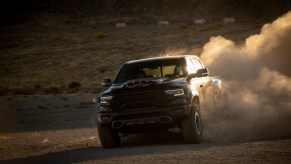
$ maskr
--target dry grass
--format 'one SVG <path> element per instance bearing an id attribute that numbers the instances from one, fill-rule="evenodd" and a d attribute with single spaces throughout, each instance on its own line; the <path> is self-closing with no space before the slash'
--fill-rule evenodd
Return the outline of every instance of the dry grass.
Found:
<path id="1" fill-rule="evenodd" d="M 96 32 L 96 38 L 98 39 L 102 39 L 107 37 L 107 33 L 103 32 Z"/>

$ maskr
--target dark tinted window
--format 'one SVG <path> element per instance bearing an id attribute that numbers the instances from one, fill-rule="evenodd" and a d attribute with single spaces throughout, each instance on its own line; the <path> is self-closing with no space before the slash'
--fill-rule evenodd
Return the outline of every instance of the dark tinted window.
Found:
<path id="1" fill-rule="evenodd" d="M 186 66 L 185 60 L 181 58 L 182 59 L 174 59 L 156 60 L 140 62 L 132 63 L 128 63 L 124 65 L 123 66 L 120 70 L 117 76 L 116 75 L 115 83 L 123 83 L 129 80 L 144 78 L 159 78 L 167 76 L 168 77 L 183 77 L 187 75 Z"/>

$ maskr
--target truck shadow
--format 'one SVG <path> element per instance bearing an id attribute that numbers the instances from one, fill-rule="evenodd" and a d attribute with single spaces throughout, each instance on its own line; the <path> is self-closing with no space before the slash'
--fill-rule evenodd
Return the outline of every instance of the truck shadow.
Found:
<path id="1" fill-rule="evenodd" d="M 68 147 L 64 147 L 65 150 L 61 150 L 56 152 L 51 152 L 44 154 L 36 156 L 31 156 L 20 158 L 11 159 L 5 160 L 0 161 L 1 164 L 20 163 L 77 163 L 84 162 L 95 163 L 121 161 L 125 159 L 128 161 L 136 161 L 140 159 L 142 160 L 147 159 L 142 156 L 147 156 L 147 158 L 162 158 L 171 156 L 175 159 L 174 157 L 183 154 L 191 154 L 191 156 L 199 158 L 199 160 L 206 157 L 205 161 L 209 157 L 207 154 L 225 147 L 229 147 L 244 144 L 244 141 L 238 142 L 211 142 L 204 139 L 201 144 L 185 144 L 180 134 L 166 131 L 156 133 L 151 133 L 139 134 L 127 136 L 122 138 L 122 144 L 120 148 L 105 149 L 99 144 L 88 146 L 82 146 L 78 143 L 73 143 Z M 202 155 L 206 153 L 206 156 Z M 51 149 L 54 151 L 56 149 Z"/>
<path id="2" fill-rule="evenodd" d="M 4 160 L 0 161 L 1 164 L 12 163 L 66 163 L 87 162 L 89 161 L 94 163 L 105 162 L 109 162 L 113 159 L 118 161 L 123 159 L 135 161 L 138 158 L 144 159 L 140 156 L 166 156 L 169 154 L 185 153 L 190 152 L 195 154 L 195 152 L 200 153 L 200 151 L 208 149 L 215 147 L 222 147 L 231 145 L 234 143 L 215 143 L 189 144 L 185 144 L 178 134 L 168 134 L 168 136 L 163 136 L 167 133 L 163 133 L 159 135 L 157 134 L 142 134 L 134 136 L 127 137 L 123 139 L 123 144 L 118 148 L 109 149 L 105 149 L 99 145 L 95 146 L 82 147 L 44 154 L 37 156 L 32 156 L 21 158 Z"/>

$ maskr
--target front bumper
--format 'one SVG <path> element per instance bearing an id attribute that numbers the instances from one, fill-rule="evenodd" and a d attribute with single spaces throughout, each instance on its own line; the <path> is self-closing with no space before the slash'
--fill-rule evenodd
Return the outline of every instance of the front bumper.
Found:
<path id="1" fill-rule="evenodd" d="M 179 123 L 179 122 L 190 114 L 191 105 L 180 105 L 178 106 L 169 106 L 150 109 L 137 110 L 125 111 L 124 110 L 120 111 L 111 112 L 105 113 L 98 113 L 98 123 L 104 126 L 110 127 L 116 130 L 123 131 L 125 131 L 131 129 L 139 130 L 143 131 L 143 129 L 150 129 L 167 127 L 171 125 Z M 98 108 L 100 107 L 99 105 Z"/>

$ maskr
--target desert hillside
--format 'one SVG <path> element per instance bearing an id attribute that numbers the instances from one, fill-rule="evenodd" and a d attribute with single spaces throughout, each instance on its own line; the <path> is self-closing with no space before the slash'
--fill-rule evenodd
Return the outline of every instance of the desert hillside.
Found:
<path id="1" fill-rule="evenodd" d="M 67 15 L 76 18 L 80 18 L 96 16 L 106 16 L 104 17 L 112 16 L 116 17 L 133 16 L 138 17 L 143 20 L 152 21 L 156 19 L 167 19 L 172 21 L 187 20 L 202 18 L 212 19 L 215 18 L 228 17 L 232 16 L 233 17 L 248 18 L 273 16 L 274 17 L 281 15 L 290 9 L 290 0 L 272 1 L 274 0 L 238 0 L 234 1 L 230 0 L 207 0 L 203 1 L 197 0 L 121 0 L 108 0 L 98 1 L 88 0 L 84 1 L 80 0 L 70 0 L 66 1 L 52 0 L 28 0 L 24 1 L 14 0 L 3 0 L 1 7 L 1 24 L 6 23 L 31 19 L 32 15 L 44 13 L 59 15 Z"/>
<path id="2" fill-rule="evenodd" d="M 259 32 L 263 24 L 271 21 L 288 10 L 289 1 L 282 1 L 278 2 L 257 0 L 240 0 L 236 1 L 226 0 L 209 0 L 205 1 L 191 0 L 162 0 L 158 1 L 152 0 L 123 0 L 89 1 L 72 0 L 68 1 L 46 0 L 35 0 L 21 1 L 11 0 L 1 6 L 0 47 L 0 90 L 5 93 L 7 89 L 43 89 L 52 88 L 56 90 L 68 88 L 72 82 L 85 88 L 99 87 L 99 81 L 103 78 L 113 78 L 120 65 L 127 60 L 170 54 L 194 54 L 199 55 L 204 44 L 208 42 L 211 37 L 220 35 L 239 43 L 244 41 L 249 36 Z M 221 21 L 226 17 L 234 17 L 236 22 L 226 24 Z M 194 24 L 195 19 L 206 19 L 206 24 Z M 158 22 L 164 20 L 169 21 L 169 26 L 159 26 Z M 127 23 L 126 28 L 116 28 L 116 23 Z"/>

